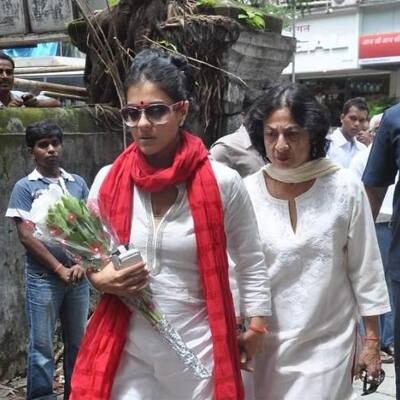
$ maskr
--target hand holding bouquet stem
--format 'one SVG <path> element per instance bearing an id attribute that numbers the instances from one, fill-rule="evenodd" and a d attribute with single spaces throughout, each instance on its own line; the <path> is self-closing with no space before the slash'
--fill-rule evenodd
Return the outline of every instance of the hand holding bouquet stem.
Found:
<path id="1" fill-rule="evenodd" d="M 36 224 L 35 236 L 44 243 L 61 246 L 74 259 L 76 264 L 72 267 L 77 269 L 81 266 L 85 269 L 94 287 L 103 292 L 117 295 L 131 309 L 140 312 L 149 323 L 171 347 L 184 364 L 200 379 L 211 377 L 211 372 L 203 366 L 197 356 L 186 345 L 179 334 L 170 324 L 154 302 L 151 291 L 148 287 L 149 279 L 149 271 L 137 250 L 126 246 L 120 246 L 115 236 L 100 217 L 99 207 L 92 203 L 87 205 L 82 201 L 70 195 L 65 195 L 59 186 L 50 184 L 47 192 L 40 197 L 40 202 L 34 201 L 31 212 L 32 222 Z M 75 278 L 75 271 L 69 271 L 69 281 L 73 272 Z"/>
<path id="2" fill-rule="evenodd" d="M 106 293 L 110 293 L 122 297 L 136 294 L 146 287 L 148 284 L 149 276 L 149 272 L 146 265 L 143 261 L 133 265 L 120 269 L 116 269 L 113 262 L 109 261 L 100 272 L 96 272 L 89 270 L 87 271 L 87 275 L 95 288 L 101 292 Z"/>

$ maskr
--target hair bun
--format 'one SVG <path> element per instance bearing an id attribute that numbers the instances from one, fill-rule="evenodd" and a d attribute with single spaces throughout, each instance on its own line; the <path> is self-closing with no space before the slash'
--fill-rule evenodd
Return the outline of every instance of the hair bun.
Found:
<path id="1" fill-rule="evenodd" d="M 188 62 L 187 58 L 181 55 L 177 54 L 171 54 L 170 57 L 171 63 L 175 65 L 178 69 L 183 70 L 185 70 L 188 66 Z"/>
<path id="2" fill-rule="evenodd" d="M 181 75 L 183 79 L 184 85 L 189 97 L 193 91 L 195 86 L 194 71 L 193 67 L 185 56 L 178 54 L 170 54 L 170 62 L 179 70 Z"/>

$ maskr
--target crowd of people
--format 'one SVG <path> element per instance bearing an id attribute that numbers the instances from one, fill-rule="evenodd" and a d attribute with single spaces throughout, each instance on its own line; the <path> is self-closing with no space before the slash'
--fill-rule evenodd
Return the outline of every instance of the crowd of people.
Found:
<path id="1" fill-rule="evenodd" d="M 113 163 L 99 171 L 89 192 L 84 179 L 61 168 L 62 132 L 52 121 L 42 121 L 26 128 L 26 143 L 37 166 L 34 171 L 14 185 L 6 216 L 13 218 L 21 242 L 27 250 L 26 287 L 26 312 L 29 328 L 27 399 L 57 399 L 53 390 L 54 356 L 52 343 L 57 317 L 62 321 L 64 345 L 65 400 L 243 400 L 345 400 L 353 398 L 353 379 L 358 376 L 365 381 L 364 394 L 375 391 L 384 377 L 381 362 L 395 362 L 395 349 L 399 348 L 400 333 L 394 328 L 400 312 L 400 276 L 396 265 L 400 252 L 396 240 L 400 228 L 398 193 L 386 189 L 395 182 L 399 164 L 399 105 L 388 110 L 380 121 L 369 121 L 368 106 L 363 98 L 352 98 L 344 104 L 340 127 L 331 132 L 327 112 L 307 88 L 297 83 L 272 85 L 254 97 L 249 92 L 243 105 L 242 124 L 236 133 L 220 138 L 208 151 L 197 136 L 184 127 L 196 86 L 186 58 L 147 48 L 135 56 L 126 79 L 126 103 L 120 114 L 134 141 Z M 81 199 L 97 200 L 103 217 L 110 223 L 121 243 L 135 245 L 144 260 L 119 270 L 111 261 L 100 270 L 85 270 L 60 249 L 46 246 L 33 236 L 28 221 L 33 201 L 46 191 L 50 184 L 58 184 L 64 192 Z M 199 380 L 141 315 L 127 306 L 120 298 L 137 295 L 147 286 L 157 304 L 190 349 L 212 374 Z M 11 106 L 11 97 L 4 96 L 7 68 L 13 71 L 14 64 L 0 56 L 0 101 Z M 89 296 L 89 283 L 103 295 L 86 328 Z"/>

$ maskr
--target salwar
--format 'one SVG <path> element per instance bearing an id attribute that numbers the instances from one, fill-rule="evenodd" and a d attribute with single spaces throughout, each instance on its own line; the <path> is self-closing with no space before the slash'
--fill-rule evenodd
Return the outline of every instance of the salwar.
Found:
<path id="1" fill-rule="evenodd" d="M 110 400 L 213 400 L 213 378 L 203 379 L 197 378 L 190 369 L 186 368 L 183 363 L 176 355 L 169 345 L 164 342 L 159 334 L 152 329 L 147 321 L 140 315 L 135 315 L 131 323 L 134 340 L 128 338 L 122 355 L 115 379 Z M 212 344 L 207 344 L 201 352 L 197 354 L 200 359 L 208 368 L 212 367 L 206 360 L 212 360 Z M 185 338 L 186 343 L 193 349 L 192 343 Z"/>

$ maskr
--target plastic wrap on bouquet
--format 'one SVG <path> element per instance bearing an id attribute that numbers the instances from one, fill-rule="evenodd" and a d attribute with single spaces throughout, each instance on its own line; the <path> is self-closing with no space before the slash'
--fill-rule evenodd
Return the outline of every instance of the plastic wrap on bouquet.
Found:
<path id="1" fill-rule="evenodd" d="M 100 271 L 111 259 L 117 269 L 136 264 L 141 259 L 139 251 L 131 247 L 120 245 L 107 223 L 101 219 L 98 205 L 94 202 L 87 204 L 83 201 L 63 192 L 57 184 L 49 184 L 49 190 L 33 202 L 31 212 L 31 221 L 25 221 L 34 231 L 34 235 L 43 242 L 50 245 L 57 245 L 63 248 L 74 260 L 85 268 L 89 268 Z M 170 324 L 154 303 L 149 289 L 144 289 L 139 295 L 121 298 L 125 303 L 139 311 L 150 324 L 173 349 L 185 365 L 192 370 L 195 376 L 201 379 L 210 377 L 211 373 L 200 361 L 184 342 L 179 334 Z"/>
<path id="2" fill-rule="evenodd" d="M 178 332 L 173 328 L 164 316 L 158 309 L 154 303 L 151 294 L 148 289 L 144 289 L 140 295 L 135 297 L 125 297 L 121 299 L 129 306 L 133 306 L 137 310 L 138 310 L 157 332 L 159 332 L 163 339 L 170 345 L 184 365 L 192 370 L 195 376 L 201 379 L 205 379 L 211 377 L 211 372 L 202 364 L 198 358 L 182 339 Z"/>

